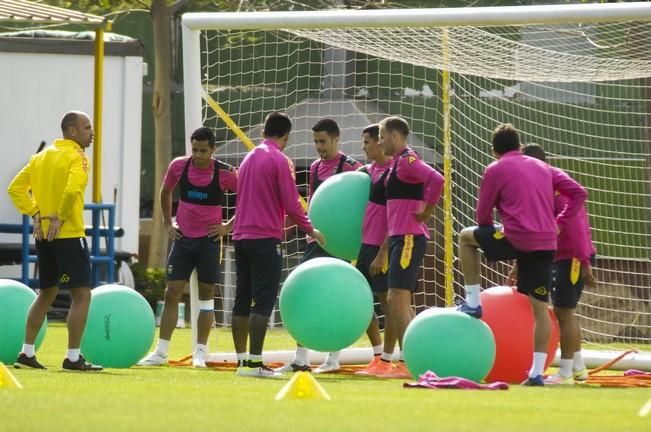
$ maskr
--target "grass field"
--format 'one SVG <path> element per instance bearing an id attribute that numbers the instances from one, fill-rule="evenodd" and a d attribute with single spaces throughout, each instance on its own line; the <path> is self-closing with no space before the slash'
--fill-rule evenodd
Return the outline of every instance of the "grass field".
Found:
<path id="1" fill-rule="evenodd" d="M 65 351 L 66 332 L 62 324 L 51 324 L 44 343 L 38 354 L 39 360 L 50 368 L 45 371 L 11 369 L 23 386 L 24 390 L 0 390 L 0 431 L 171 431 L 200 430 L 239 431 L 426 431 L 430 430 L 445 431 L 651 431 L 651 415 L 639 418 L 638 411 L 651 396 L 649 389 L 605 389 L 581 386 L 569 388 L 527 388 L 513 385 L 508 391 L 479 391 L 402 389 L 402 382 L 343 376 L 319 376 L 319 381 L 331 396 L 332 401 L 273 401 L 285 381 L 241 378 L 228 371 L 196 370 L 186 367 L 112 369 L 92 374 L 64 372 L 59 368 Z M 190 330 L 178 329 L 171 344 L 170 359 L 180 358 L 189 353 Z M 267 349 L 286 349 L 293 344 L 284 331 L 270 331 Z M 228 330 L 216 330 L 210 341 L 219 350 L 233 350 Z"/>

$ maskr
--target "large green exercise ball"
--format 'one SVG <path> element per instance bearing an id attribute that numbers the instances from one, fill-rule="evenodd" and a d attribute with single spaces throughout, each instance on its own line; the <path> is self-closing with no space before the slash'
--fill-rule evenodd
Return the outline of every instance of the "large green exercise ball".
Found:
<path id="1" fill-rule="evenodd" d="M 127 368 L 134 365 L 138 361 L 147 353 L 153 342 L 155 330 L 155 317 L 149 304 L 141 294 L 127 287 L 119 285 L 104 285 L 92 290 L 88 319 L 81 343 L 81 350 L 88 361 L 110 368 Z"/>
<path id="2" fill-rule="evenodd" d="M 348 347 L 362 336 L 371 321 L 373 310 L 373 299 L 371 289 L 366 279 L 355 267 L 341 260 L 332 258 L 315 258 L 299 265 L 291 273 L 284 282 L 280 295 L 279 303 L 282 320 L 289 333 L 299 344 L 314 350 L 324 352 L 336 351 Z"/>
<path id="3" fill-rule="evenodd" d="M 365 210 L 369 199 L 370 185 L 370 176 L 360 172 L 347 172 L 332 176 L 322 183 L 310 200 L 308 215 L 314 226 L 323 233 L 326 239 L 325 250 L 335 257 L 347 260 L 353 260 L 357 259 L 361 245 L 362 233 L 362 226 Z"/>
<path id="4" fill-rule="evenodd" d="M 491 330 L 484 322 L 452 309 L 433 308 L 420 314 L 410 323 L 405 332 L 404 339 L 404 357 L 407 367 L 412 375 L 416 379 L 422 374 L 429 370 L 441 377 L 457 376 L 475 381 L 481 381 L 489 373 L 495 359 L 495 341 Z"/>
<path id="5" fill-rule="evenodd" d="M 0 362 L 8 364 L 13 364 L 21 350 L 25 335 L 25 328 L 28 312 L 31 305 L 37 296 L 35 292 L 25 285 L 17 281 L 8 279 L 0 279 Z M 47 320 L 46 318 L 40 329 L 35 342 L 36 349 L 39 348 L 45 336 L 47 325 Z"/>

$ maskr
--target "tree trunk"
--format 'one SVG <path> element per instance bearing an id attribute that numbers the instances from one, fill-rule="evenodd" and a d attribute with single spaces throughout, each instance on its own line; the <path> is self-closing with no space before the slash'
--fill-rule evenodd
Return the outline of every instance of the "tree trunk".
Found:
<path id="1" fill-rule="evenodd" d="M 150 9 L 153 23 L 155 70 L 154 88 L 152 106 L 154 116 L 155 138 L 154 152 L 155 156 L 154 207 L 153 207 L 151 239 L 149 248 L 148 267 L 160 268 L 165 266 L 168 244 L 167 234 L 163 226 L 159 192 L 161 187 L 164 174 L 170 162 L 172 149 L 171 115 L 171 37 L 172 13 L 165 0 L 153 0 Z"/>

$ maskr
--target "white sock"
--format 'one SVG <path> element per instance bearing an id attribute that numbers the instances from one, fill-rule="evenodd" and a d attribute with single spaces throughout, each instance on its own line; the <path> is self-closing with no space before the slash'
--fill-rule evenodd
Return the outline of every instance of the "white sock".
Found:
<path id="1" fill-rule="evenodd" d="M 466 293 L 465 300 L 468 306 L 473 308 L 477 307 L 481 305 L 480 298 L 480 293 L 481 289 L 479 284 L 475 284 L 473 285 L 466 285 L 464 286 Z"/>
<path id="2" fill-rule="evenodd" d="M 393 353 L 390 353 L 382 352 L 381 356 L 381 360 L 382 360 L 386 361 L 391 362 L 393 358 Z"/>
<path id="3" fill-rule="evenodd" d="M 159 338 L 155 351 L 157 353 L 162 357 L 167 357 L 168 354 L 170 341 L 168 340 L 161 339 Z"/>
<path id="4" fill-rule="evenodd" d="M 373 352 L 374 356 L 379 355 L 381 354 L 383 349 L 383 345 L 375 345 L 377 346 L 373 346 Z"/>
<path id="5" fill-rule="evenodd" d="M 205 344 L 197 344 L 194 353 L 203 356 L 207 353 L 208 349 L 207 345 Z"/>
<path id="6" fill-rule="evenodd" d="M 573 367 L 574 371 L 581 371 L 585 369 L 586 368 L 582 355 L 582 351 L 580 350 L 574 353 L 573 362 Z"/>
<path id="7" fill-rule="evenodd" d="M 565 359 L 561 358 L 560 363 L 559 374 L 563 377 L 567 378 L 568 377 L 572 377 L 572 368 L 574 360 L 572 359 Z"/>
<path id="8" fill-rule="evenodd" d="M 236 358 L 238 362 L 243 361 L 248 359 L 247 353 L 245 352 L 243 353 L 236 353 Z"/>
<path id="9" fill-rule="evenodd" d="M 34 357 L 35 353 L 35 345 L 33 344 L 24 344 L 23 343 L 21 352 L 25 354 L 28 357 Z"/>
<path id="10" fill-rule="evenodd" d="M 255 363 L 259 362 L 262 363 L 262 355 L 255 355 L 249 354 L 249 362 L 251 363 Z"/>
<path id="11" fill-rule="evenodd" d="M 307 348 L 303 347 L 297 347 L 295 357 L 293 363 L 299 365 L 307 365 L 308 363 L 308 354 L 309 350 Z"/>
<path id="12" fill-rule="evenodd" d="M 333 352 L 329 352 L 325 362 L 330 364 L 334 363 L 338 363 L 339 358 L 341 353 L 341 351 L 337 351 Z"/>
<path id="13" fill-rule="evenodd" d="M 80 353 L 80 349 L 78 348 L 76 349 L 68 349 L 67 352 L 67 357 L 71 362 L 75 362 L 79 360 Z"/>
<path id="14" fill-rule="evenodd" d="M 539 352 L 533 352 L 533 363 L 531 368 L 529 372 L 529 377 L 533 378 L 544 373 L 546 358 L 547 360 L 547 353 Z"/>

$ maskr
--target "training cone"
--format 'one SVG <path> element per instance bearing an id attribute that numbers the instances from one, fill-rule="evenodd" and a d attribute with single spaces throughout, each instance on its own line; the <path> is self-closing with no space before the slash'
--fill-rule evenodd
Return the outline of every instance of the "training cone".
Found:
<path id="1" fill-rule="evenodd" d="M 21 389 L 23 388 L 19 381 L 18 381 L 4 364 L 4 363 L 0 362 L 0 389 Z"/>
<path id="2" fill-rule="evenodd" d="M 296 372 L 287 384 L 286 383 L 276 396 L 274 400 L 330 400 L 331 398 L 320 384 L 316 380 L 310 372 Z"/>

